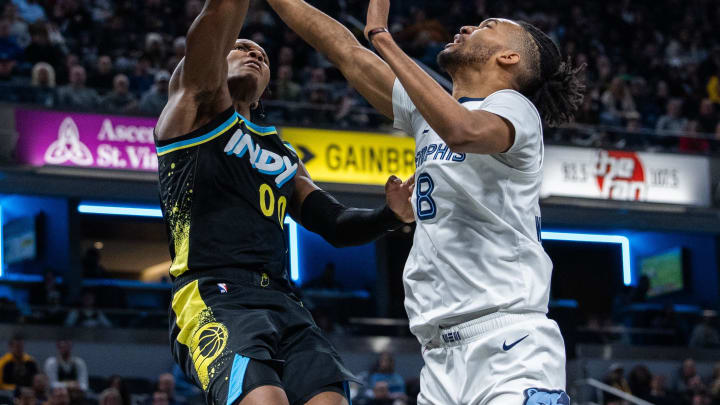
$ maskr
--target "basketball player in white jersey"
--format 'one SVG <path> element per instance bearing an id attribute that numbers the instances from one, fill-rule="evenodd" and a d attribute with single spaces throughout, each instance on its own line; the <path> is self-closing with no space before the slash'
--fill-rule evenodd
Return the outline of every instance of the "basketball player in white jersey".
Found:
<path id="1" fill-rule="evenodd" d="M 554 126 L 569 121 L 581 101 L 583 87 L 578 78 L 578 70 L 563 61 L 558 48 L 543 32 L 528 23 L 494 18 L 483 21 L 479 26 L 465 26 L 438 56 L 439 65 L 454 79 L 451 96 L 398 48 L 387 28 L 389 0 L 370 0 L 365 35 L 385 61 L 360 45 L 346 28 L 301 0 L 267 0 L 289 26 L 334 63 L 357 90 L 382 113 L 393 119 L 396 127 L 416 138 L 416 189 L 413 200 L 417 222 L 414 243 L 404 271 L 405 303 L 412 331 L 423 346 L 424 367 L 418 404 L 508 405 L 571 404 L 565 390 L 565 354 L 563 340 L 556 323 L 547 318 L 552 263 L 541 245 L 539 197 L 543 162 L 542 121 Z"/>

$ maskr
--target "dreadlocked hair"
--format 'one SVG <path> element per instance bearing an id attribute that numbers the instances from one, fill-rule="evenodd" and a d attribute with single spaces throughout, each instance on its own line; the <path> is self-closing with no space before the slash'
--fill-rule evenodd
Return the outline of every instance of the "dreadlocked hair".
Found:
<path id="1" fill-rule="evenodd" d="M 552 127 L 571 122 L 583 99 L 586 84 L 581 80 L 581 73 L 585 68 L 585 64 L 573 68 L 570 57 L 563 62 L 559 48 L 549 37 L 538 28 L 527 22 L 518 22 L 528 35 L 527 41 L 529 46 L 524 46 L 529 52 L 530 65 L 528 74 L 518 80 L 519 91 L 533 102 L 546 124 Z"/>

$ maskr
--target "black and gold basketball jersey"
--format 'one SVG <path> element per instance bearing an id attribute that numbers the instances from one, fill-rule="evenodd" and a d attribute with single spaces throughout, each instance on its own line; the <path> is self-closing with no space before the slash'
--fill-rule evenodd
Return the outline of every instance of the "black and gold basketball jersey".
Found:
<path id="1" fill-rule="evenodd" d="M 170 274 L 175 278 L 186 272 L 215 268 L 241 268 L 265 272 L 275 279 L 288 278 L 285 270 L 286 242 L 283 228 L 287 207 L 294 189 L 293 179 L 298 169 L 298 157 L 290 145 L 282 141 L 274 127 L 259 127 L 230 108 L 208 124 L 186 135 L 166 141 L 158 141 L 156 146 L 159 161 L 160 195 L 163 214 L 168 233 L 172 263 Z"/>

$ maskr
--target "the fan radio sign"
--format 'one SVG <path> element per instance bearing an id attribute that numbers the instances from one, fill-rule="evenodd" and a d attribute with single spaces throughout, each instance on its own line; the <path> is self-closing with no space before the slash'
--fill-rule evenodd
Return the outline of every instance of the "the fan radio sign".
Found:
<path id="1" fill-rule="evenodd" d="M 628 201 L 637 201 L 702 206 L 709 206 L 711 202 L 711 187 L 709 161 L 706 157 L 622 151 L 613 151 L 567 147 L 548 146 L 545 153 L 544 174 L 542 193 L 543 197 L 561 196 Z"/>

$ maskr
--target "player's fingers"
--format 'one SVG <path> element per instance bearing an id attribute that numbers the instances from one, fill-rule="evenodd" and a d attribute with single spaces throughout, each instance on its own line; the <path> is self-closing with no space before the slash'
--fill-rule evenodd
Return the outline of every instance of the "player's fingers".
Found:
<path id="1" fill-rule="evenodd" d="M 405 182 L 405 185 L 409 187 L 414 187 L 415 181 L 415 174 L 414 174 L 408 178 Z"/>
<path id="2" fill-rule="evenodd" d="M 391 184 L 391 183 L 398 184 L 402 184 L 402 180 L 396 176 L 395 175 L 391 175 L 388 179 L 388 183 Z"/>

